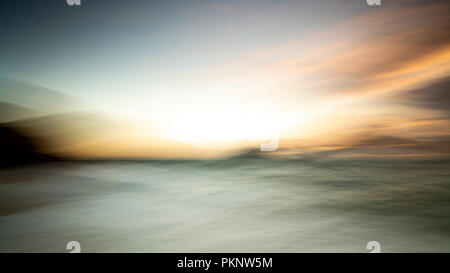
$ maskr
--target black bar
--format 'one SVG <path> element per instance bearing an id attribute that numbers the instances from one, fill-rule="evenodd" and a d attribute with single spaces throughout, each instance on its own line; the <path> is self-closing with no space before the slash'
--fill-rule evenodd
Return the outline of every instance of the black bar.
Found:
<path id="1" fill-rule="evenodd" d="M 195 254 L 173 253 L 133 254 L 95 254 L 91 253 L 71 254 L 0 254 L 0 258 L 5 269 L 5 262 L 17 270 L 53 270 L 61 272 L 68 270 L 79 272 L 90 271 L 97 269 L 102 271 L 122 269 L 127 271 L 160 272 L 168 271 L 175 272 L 288 272 L 294 270 L 294 272 L 311 272 L 327 270 L 357 270 L 362 272 L 368 269 L 380 272 L 391 271 L 397 269 L 404 273 L 406 269 L 428 268 L 441 266 L 445 268 L 445 263 L 450 258 L 450 254 L 393 254 L 389 253 L 373 254 L 366 253 L 358 254 L 308 254 L 286 253 L 241 253 L 237 254 L 231 253 L 215 253 Z M 208 268 L 199 266 L 193 267 L 186 266 L 180 267 L 180 261 L 187 260 L 212 260 Z M 237 259 L 242 261 L 256 259 L 265 259 L 266 263 L 252 266 L 236 263 Z M 221 263 L 226 260 L 226 263 Z"/>

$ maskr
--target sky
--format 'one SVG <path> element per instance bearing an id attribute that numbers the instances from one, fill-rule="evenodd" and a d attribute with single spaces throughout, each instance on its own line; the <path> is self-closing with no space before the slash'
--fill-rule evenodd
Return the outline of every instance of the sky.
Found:
<path id="1" fill-rule="evenodd" d="M 71 149 L 89 155 L 151 156 L 178 155 L 242 147 L 279 135 L 281 149 L 343 147 L 348 148 L 373 145 L 417 147 L 420 151 L 414 155 L 449 152 L 450 3 L 446 1 L 382 1 L 381 6 L 368 6 L 365 0 L 305 1 L 262 0 L 254 1 L 156 1 L 82 0 L 81 6 L 68 6 L 64 0 L 36 1 L 2 1 L 0 12 L 0 75 L 5 90 L 24 84 L 56 91 L 85 102 L 84 111 L 103 115 L 115 120 L 114 128 L 97 133 L 109 136 L 95 142 L 91 127 L 83 127 L 89 133 L 84 144 L 71 144 Z M 51 111 L 52 106 L 37 106 Z M 158 146 L 156 150 L 141 147 Z"/>

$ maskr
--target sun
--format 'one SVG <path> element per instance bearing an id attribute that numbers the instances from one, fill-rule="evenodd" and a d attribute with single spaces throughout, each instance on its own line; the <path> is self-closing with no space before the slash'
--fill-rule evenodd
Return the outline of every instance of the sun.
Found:
<path id="1" fill-rule="evenodd" d="M 201 144 L 226 142 L 251 141 L 270 138 L 280 134 L 280 129 L 284 126 L 277 107 L 269 107 L 265 105 L 206 105 L 196 105 L 194 108 L 176 109 L 172 114 L 167 122 L 167 129 L 169 136 L 172 140 L 188 143 L 197 144 Z"/>

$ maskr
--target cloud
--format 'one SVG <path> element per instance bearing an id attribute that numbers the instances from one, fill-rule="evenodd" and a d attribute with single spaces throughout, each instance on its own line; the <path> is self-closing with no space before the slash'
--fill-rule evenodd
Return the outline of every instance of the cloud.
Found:
<path id="1" fill-rule="evenodd" d="M 430 109 L 434 110 L 443 111 L 449 114 L 450 108 L 450 77 L 446 77 L 433 81 L 423 86 L 397 94 L 393 97 L 400 103 L 402 103 L 416 107 Z"/>
<path id="2" fill-rule="evenodd" d="M 316 151 L 317 156 L 334 157 L 380 157 L 384 158 L 407 157 L 425 157 L 450 156 L 450 135 L 434 136 L 427 139 L 418 139 L 401 137 L 383 134 L 382 130 L 374 130 L 376 131 L 357 134 L 351 136 L 347 136 L 343 142 L 330 143 L 326 145 L 312 147 L 308 147 L 308 151 Z"/>
<path id="3" fill-rule="evenodd" d="M 450 16 L 447 12 L 450 8 L 450 2 L 426 2 L 429 4 L 411 5 L 407 1 L 402 6 L 389 6 L 355 15 L 334 25 L 327 29 L 319 29 L 313 34 L 306 34 L 295 41 L 274 45 L 263 45 L 258 49 L 246 52 L 227 63 L 202 71 L 201 79 L 207 78 L 212 82 L 263 82 L 268 85 L 277 86 L 283 85 L 285 92 L 299 91 L 300 88 L 315 91 L 334 93 L 359 94 L 397 90 L 448 74 L 448 63 L 450 59 Z"/>

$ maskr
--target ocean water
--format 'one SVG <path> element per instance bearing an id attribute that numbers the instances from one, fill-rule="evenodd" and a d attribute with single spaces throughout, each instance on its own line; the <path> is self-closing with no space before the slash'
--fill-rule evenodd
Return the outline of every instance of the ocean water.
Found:
<path id="1" fill-rule="evenodd" d="M 284 159 L 245 155 L 219 160 L 83 161 L 44 163 L 0 171 L 0 252 L 68 252 L 65 245 L 70 241 L 79 241 L 82 252 L 368 252 L 365 247 L 369 241 L 379 241 L 382 252 L 450 252 L 450 164 L 448 159 L 411 160 L 407 159 L 336 159 L 314 158 Z"/>

